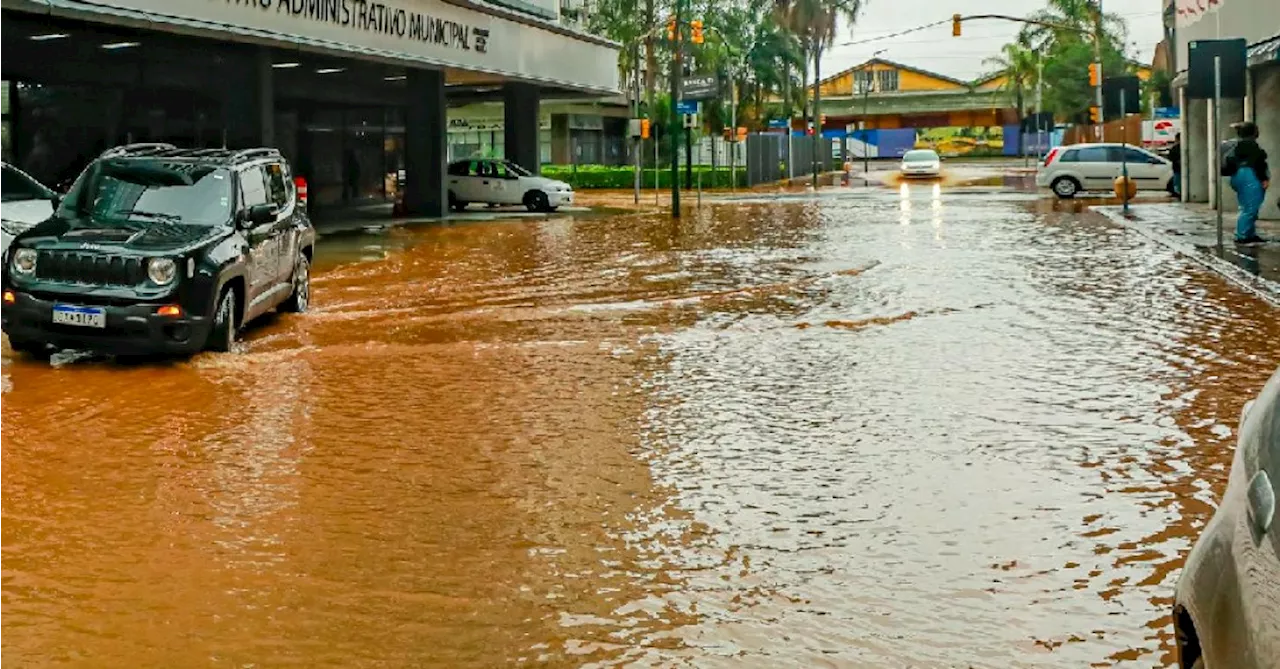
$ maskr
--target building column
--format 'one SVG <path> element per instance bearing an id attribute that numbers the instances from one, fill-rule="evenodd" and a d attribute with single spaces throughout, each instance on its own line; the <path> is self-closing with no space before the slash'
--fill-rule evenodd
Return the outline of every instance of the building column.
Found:
<path id="1" fill-rule="evenodd" d="M 1255 105 L 1254 120 L 1259 126 L 1259 144 L 1268 154 L 1271 173 L 1271 182 L 1259 215 L 1264 219 L 1280 219 L 1280 64 L 1265 65 L 1252 68 L 1253 100 Z"/>
<path id="2" fill-rule="evenodd" d="M 411 69 L 407 72 L 406 89 L 405 186 L 404 203 L 406 214 L 433 217 L 444 217 L 447 207 L 447 192 L 445 181 L 447 134 L 447 114 L 443 71 Z"/>
<path id="3" fill-rule="evenodd" d="M 1199 99 L 1186 99 L 1183 108 L 1184 116 L 1182 126 L 1183 144 L 1186 148 L 1186 154 L 1182 164 L 1186 176 L 1184 194 L 1184 202 L 1205 202 L 1209 201 L 1210 172 L 1212 164 L 1212 157 L 1209 151 L 1208 131 L 1209 127 L 1209 104 L 1207 100 Z"/>
<path id="4" fill-rule="evenodd" d="M 540 171 L 540 91 L 536 85 L 523 83 L 509 83 L 504 86 L 504 157 L 537 175 Z"/>
<path id="5" fill-rule="evenodd" d="M 1240 99 L 1225 99 L 1221 99 L 1221 125 L 1213 135 L 1214 139 L 1211 145 L 1216 152 L 1219 145 L 1223 142 L 1236 137 L 1236 132 L 1230 125 L 1244 120 L 1244 101 Z M 1210 190 L 1210 206 L 1216 206 L 1216 195 L 1220 190 L 1224 211 L 1234 211 L 1238 209 L 1238 203 L 1235 192 L 1230 186 L 1227 179 L 1220 177 L 1218 172 L 1214 172 L 1213 186 Z M 1212 101 L 1208 107 L 1212 110 Z M 1210 124 L 1214 121 L 1211 115 Z M 1214 159 L 1210 154 L 1210 160 Z"/>
<path id="6" fill-rule="evenodd" d="M 223 130 L 227 148 L 246 148 L 264 146 L 274 146 L 274 93 L 273 70 L 269 51 L 264 47 L 254 47 L 242 58 L 229 59 L 229 68 L 223 79 L 224 88 L 223 103 Z"/>

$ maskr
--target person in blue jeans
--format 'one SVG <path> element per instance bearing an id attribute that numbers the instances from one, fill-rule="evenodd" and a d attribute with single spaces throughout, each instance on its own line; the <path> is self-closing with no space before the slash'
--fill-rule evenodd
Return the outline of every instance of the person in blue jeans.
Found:
<path id="1" fill-rule="evenodd" d="M 1238 135 L 1228 148 L 1223 164 L 1223 174 L 1230 177 L 1230 184 L 1237 195 L 1239 209 L 1235 239 L 1237 244 L 1253 244 L 1266 242 L 1257 233 L 1256 224 L 1269 182 L 1270 176 L 1266 152 L 1257 144 L 1258 130 L 1255 123 L 1246 121 L 1232 125 Z"/>

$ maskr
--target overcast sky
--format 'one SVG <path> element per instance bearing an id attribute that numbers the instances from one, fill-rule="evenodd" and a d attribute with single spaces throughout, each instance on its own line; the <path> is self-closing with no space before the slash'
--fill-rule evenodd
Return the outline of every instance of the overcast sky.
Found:
<path id="1" fill-rule="evenodd" d="M 864 9 L 852 31 L 847 26 L 837 34 L 836 44 L 880 37 L 935 21 L 946 20 L 946 24 L 895 38 L 854 45 L 838 46 L 823 58 L 821 74 L 825 77 L 863 62 L 880 49 L 888 49 L 881 57 L 966 80 L 976 78 L 992 69 L 981 64 L 984 58 L 996 54 L 1002 45 L 1014 38 L 1022 24 L 995 20 L 965 22 L 961 38 L 952 38 L 950 18 L 953 14 L 1007 14 L 1013 16 L 1026 16 L 1043 6 L 1043 0 L 864 0 Z M 1121 15 L 1128 23 L 1128 55 L 1146 63 L 1150 62 L 1156 44 L 1162 39 L 1161 0 L 1104 0 L 1104 11 Z"/>

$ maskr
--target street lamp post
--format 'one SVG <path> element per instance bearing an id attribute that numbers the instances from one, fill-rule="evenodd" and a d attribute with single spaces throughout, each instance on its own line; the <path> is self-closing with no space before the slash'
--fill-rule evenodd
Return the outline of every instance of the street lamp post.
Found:
<path id="1" fill-rule="evenodd" d="M 874 52 L 868 62 L 868 67 L 863 69 L 862 74 L 864 75 L 859 81 L 860 92 L 863 96 L 863 112 L 861 121 L 864 164 L 864 181 L 866 181 L 869 170 L 869 147 L 867 123 L 869 112 L 869 96 L 875 86 L 874 71 L 869 68 L 870 62 L 885 53 L 888 49 L 881 49 Z"/>
<path id="2" fill-rule="evenodd" d="M 670 89 L 671 107 L 670 119 L 671 151 L 671 216 L 678 219 L 681 215 L 679 197 L 679 160 L 681 121 L 677 106 L 680 99 L 683 71 L 683 20 L 684 0 L 676 0 L 675 4 L 673 60 Z"/>

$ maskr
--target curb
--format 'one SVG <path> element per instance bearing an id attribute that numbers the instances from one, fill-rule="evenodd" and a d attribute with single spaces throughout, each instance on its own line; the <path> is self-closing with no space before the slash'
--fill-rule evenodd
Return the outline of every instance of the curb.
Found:
<path id="1" fill-rule="evenodd" d="M 1092 211 L 1097 212 L 1112 221 L 1176 252 L 1220 275 L 1274 307 L 1280 308 L 1280 284 L 1252 273 L 1196 245 L 1180 241 L 1167 234 L 1157 231 L 1137 217 L 1130 219 L 1125 218 L 1116 207 L 1109 205 L 1088 207 Z"/>

